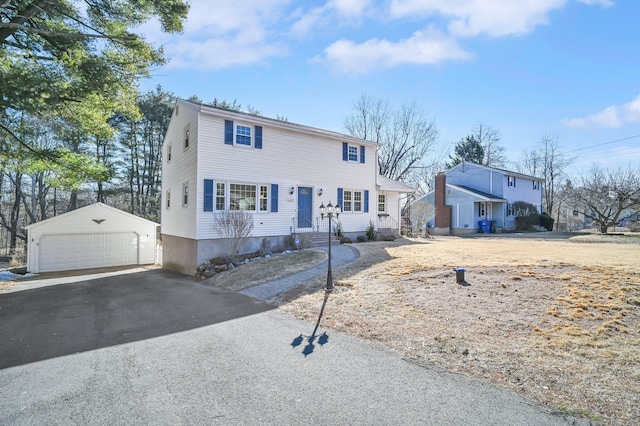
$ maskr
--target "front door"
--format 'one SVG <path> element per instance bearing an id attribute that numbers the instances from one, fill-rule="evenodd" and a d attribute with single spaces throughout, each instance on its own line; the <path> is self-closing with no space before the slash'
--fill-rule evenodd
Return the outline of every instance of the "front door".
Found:
<path id="1" fill-rule="evenodd" d="M 313 228 L 312 215 L 312 196 L 313 192 L 311 187 L 298 187 L 298 228 Z"/>

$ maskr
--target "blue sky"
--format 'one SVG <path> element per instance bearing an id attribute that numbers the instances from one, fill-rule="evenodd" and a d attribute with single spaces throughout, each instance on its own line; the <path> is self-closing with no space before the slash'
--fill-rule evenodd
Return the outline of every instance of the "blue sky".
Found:
<path id="1" fill-rule="evenodd" d="M 394 106 L 415 102 L 437 123 L 440 150 L 448 151 L 478 123 L 500 130 L 507 159 L 518 162 L 524 149 L 531 149 L 545 134 L 557 137 L 562 150 L 578 157 L 572 169 L 577 173 L 595 162 L 609 167 L 640 163 L 640 24 L 640 2 L 632 0 L 342 0 L 299 2 L 284 0 L 193 0 L 183 35 L 161 34 L 156 23 L 145 24 L 140 30 L 155 46 L 163 46 L 169 64 L 153 71 L 153 78 L 142 83 L 142 89 L 151 89 L 157 84 L 183 98 L 195 95 L 207 102 L 216 99 L 238 102 L 258 109 L 267 117 L 285 116 L 289 121 L 344 133 L 343 121 L 353 110 L 353 103 L 363 94 L 387 100 Z"/>

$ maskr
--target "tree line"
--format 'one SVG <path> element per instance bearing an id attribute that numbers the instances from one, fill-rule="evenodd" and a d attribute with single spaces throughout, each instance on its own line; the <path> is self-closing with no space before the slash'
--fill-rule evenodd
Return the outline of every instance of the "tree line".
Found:
<path id="1" fill-rule="evenodd" d="M 150 220 L 158 220 L 161 176 L 161 149 L 175 97 L 160 87 L 140 95 L 138 88 L 139 80 L 149 76 L 149 70 L 166 62 L 161 48 L 156 48 L 133 30 L 153 17 L 167 33 L 181 32 L 189 7 L 184 0 L 126 0 L 115 2 L 108 0 L 6 0 L 0 9 L 0 248 L 13 252 L 25 238 L 24 226 L 99 200 Z M 429 191 L 434 173 L 463 159 L 494 167 L 507 165 L 499 131 L 480 123 L 458 142 L 447 163 L 446 151 L 437 147 L 438 131 L 435 121 L 415 102 L 396 108 L 388 102 L 364 95 L 354 103 L 352 113 L 345 118 L 344 127 L 350 135 L 380 143 L 379 170 L 384 176 L 405 182 L 423 192 Z M 638 170 L 633 170 L 624 177 L 601 172 L 590 175 L 593 179 L 568 180 L 565 171 L 572 159 L 562 154 L 556 140 L 545 137 L 539 146 L 527 153 L 522 163 L 527 172 L 545 179 L 545 208 L 552 213 L 561 202 L 580 200 L 585 216 L 616 218 L 621 214 L 586 202 L 591 192 L 601 200 L 625 200 L 615 205 L 637 209 L 637 193 L 627 189 L 623 194 L 618 190 L 637 183 Z M 214 100 L 210 105 L 235 110 L 243 109 L 237 101 L 230 102 Z M 251 114 L 260 114 L 259 110 L 249 106 L 245 110 Z M 595 184 L 601 192 L 593 192 Z"/>

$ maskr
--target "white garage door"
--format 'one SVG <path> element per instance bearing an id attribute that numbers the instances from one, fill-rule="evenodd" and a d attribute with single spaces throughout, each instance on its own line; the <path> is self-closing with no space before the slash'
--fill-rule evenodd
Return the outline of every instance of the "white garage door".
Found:
<path id="1" fill-rule="evenodd" d="M 138 260 L 138 236 L 134 233 L 105 233 L 103 234 L 73 234 L 45 235 L 40 238 L 38 250 L 39 266 L 38 271 L 42 272 L 93 268 L 137 264 Z"/>

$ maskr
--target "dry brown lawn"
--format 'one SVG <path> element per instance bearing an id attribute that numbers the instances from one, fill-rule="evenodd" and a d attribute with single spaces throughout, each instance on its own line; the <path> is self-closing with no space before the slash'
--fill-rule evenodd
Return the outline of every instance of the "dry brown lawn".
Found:
<path id="1" fill-rule="evenodd" d="M 323 262 L 327 259 L 327 255 L 324 251 L 317 249 L 307 249 L 273 257 L 254 262 L 217 274 L 206 280 L 208 284 L 236 291 L 260 284 L 302 271 Z"/>
<path id="2" fill-rule="evenodd" d="M 557 410 L 582 415 L 606 424 L 640 424 L 640 244 L 583 243 L 526 239 L 477 239 L 439 238 L 408 242 L 354 244 L 362 255 L 357 261 L 334 272 L 336 288 L 325 309 L 322 326 L 385 344 L 414 362 L 438 364 L 450 370 L 499 384 Z M 322 287 L 324 276 L 279 298 L 280 309 L 310 321 L 316 321 L 323 298 Z M 456 284 L 453 267 L 465 267 L 467 285 Z"/>

